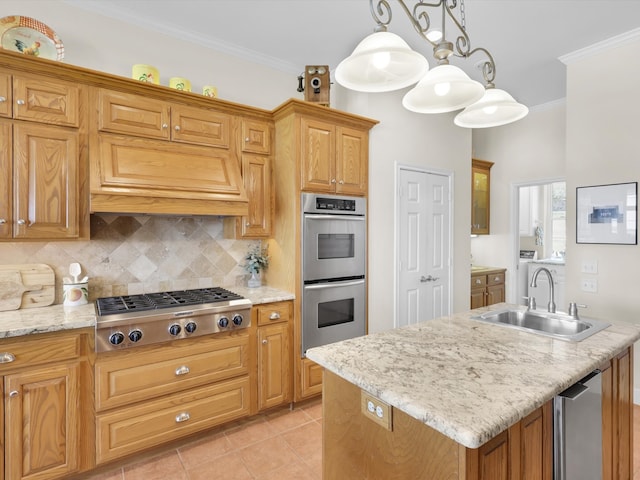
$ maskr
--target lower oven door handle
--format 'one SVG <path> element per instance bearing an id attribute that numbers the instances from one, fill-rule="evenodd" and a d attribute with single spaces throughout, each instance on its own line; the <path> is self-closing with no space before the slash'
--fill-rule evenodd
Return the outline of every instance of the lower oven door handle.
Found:
<path id="1" fill-rule="evenodd" d="M 335 220 L 339 221 L 343 220 L 350 221 L 363 221 L 365 220 L 364 216 L 360 215 L 338 215 L 316 214 L 304 214 L 304 219 L 317 220 Z"/>
<path id="2" fill-rule="evenodd" d="M 343 287 L 356 286 L 361 285 L 365 283 L 364 279 L 360 280 L 343 282 L 333 282 L 321 283 L 309 285 L 304 285 L 304 289 L 309 290 L 317 290 L 330 288 Z"/>

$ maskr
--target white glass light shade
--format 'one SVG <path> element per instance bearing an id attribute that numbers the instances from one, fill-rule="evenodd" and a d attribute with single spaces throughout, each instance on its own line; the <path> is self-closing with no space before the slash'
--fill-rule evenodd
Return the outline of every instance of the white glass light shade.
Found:
<path id="1" fill-rule="evenodd" d="M 349 89 L 364 92 L 384 92 L 396 90 L 415 84 L 425 75 L 429 67 L 427 59 L 420 54 L 412 50 L 402 38 L 390 32 L 377 32 L 368 36 L 360 42 L 351 55 L 343 60 L 337 67 L 335 73 L 335 78 L 338 83 Z"/>
<path id="2" fill-rule="evenodd" d="M 486 90 L 485 94 L 480 100 L 466 108 L 454 118 L 454 123 L 460 127 L 471 128 L 485 128 L 498 126 L 514 122 L 523 118 L 528 114 L 528 107 L 515 101 L 513 97 L 503 90 L 495 88 L 491 88 Z"/>
<path id="3" fill-rule="evenodd" d="M 469 78 L 460 68 L 452 65 L 439 65 L 428 72 L 418 84 L 403 97 L 402 105 L 407 109 L 419 113 L 443 113 L 461 109 L 477 101 L 483 96 L 484 90 L 482 84 Z"/>

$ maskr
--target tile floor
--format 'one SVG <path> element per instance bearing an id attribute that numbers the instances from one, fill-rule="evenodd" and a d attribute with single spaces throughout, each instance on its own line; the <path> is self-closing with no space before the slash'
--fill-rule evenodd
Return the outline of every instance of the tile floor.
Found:
<path id="1" fill-rule="evenodd" d="M 92 476 L 88 480 L 276 480 L 321 480 L 321 401 L 315 401 L 290 411 L 286 409 L 265 415 L 213 432 L 210 436 L 140 463 L 118 468 L 112 471 Z M 634 405 L 634 480 L 640 480 L 640 405 Z"/>
<path id="2" fill-rule="evenodd" d="M 287 408 L 239 422 L 213 432 L 207 437 L 142 462 L 125 466 L 97 475 L 89 476 L 88 480 L 274 480 L 322 480 L 322 432 L 321 421 L 322 409 L 321 402 L 317 400 L 298 407 L 291 411 Z"/>

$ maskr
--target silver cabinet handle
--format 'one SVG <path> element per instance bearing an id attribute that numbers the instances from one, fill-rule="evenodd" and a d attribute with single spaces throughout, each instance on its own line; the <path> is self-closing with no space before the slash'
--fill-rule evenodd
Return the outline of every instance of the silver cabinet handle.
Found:
<path id="1" fill-rule="evenodd" d="M 178 376 L 185 375 L 191 372 L 188 366 L 182 366 L 178 368 L 177 368 L 175 372 L 175 375 Z"/>
<path id="2" fill-rule="evenodd" d="M 175 131 L 180 131 L 181 129 L 182 128 L 178 125 L 177 125 L 174 127 Z"/>
<path id="3" fill-rule="evenodd" d="M 9 393 L 9 397 L 14 398 L 18 396 L 19 394 L 19 392 L 14 390 Z"/>
<path id="4" fill-rule="evenodd" d="M 2 96 L 0 96 L 0 103 L 2 103 L 6 101 L 6 97 Z"/>
<path id="5" fill-rule="evenodd" d="M 0 225 L 2 225 L 6 223 L 6 220 L 4 218 L 0 218 Z"/>
<path id="6" fill-rule="evenodd" d="M 334 184 L 336 183 L 336 179 L 331 179 L 331 183 Z"/>
<path id="7" fill-rule="evenodd" d="M 181 423 L 189 420 L 190 418 L 190 416 L 188 412 L 184 412 L 179 414 L 175 417 L 175 418 L 176 423 Z"/>
<path id="8" fill-rule="evenodd" d="M 18 100 L 15 102 L 19 105 L 25 105 L 26 102 L 23 100 Z"/>
<path id="9" fill-rule="evenodd" d="M 249 136 L 248 138 L 247 136 L 245 139 L 245 142 L 249 142 L 250 140 Z"/>
<path id="10" fill-rule="evenodd" d="M 18 225 L 25 225 L 26 223 L 27 222 L 23 219 L 18 219 L 17 222 Z"/>
<path id="11" fill-rule="evenodd" d="M 163 129 L 167 129 L 168 128 L 168 124 L 165 123 L 161 125 L 162 130 Z"/>
<path id="12" fill-rule="evenodd" d="M 269 342 L 265 339 L 263 339 L 262 342 L 263 345 L 265 345 Z"/>
<path id="13" fill-rule="evenodd" d="M 270 315 L 269 319 L 272 320 L 277 320 L 281 318 L 279 312 L 272 312 Z"/>
<path id="14" fill-rule="evenodd" d="M 483 282 L 479 279 L 476 279 L 475 282 L 476 284 L 480 284 Z"/>
<path id="15" fill-rule="evenodd" d="M 10 363 L 14 361 L 15 361 L 15 356 L 12 354 L 8 352 L 3 352 L 1 353 L 0 354 L 0 363 Z"/>
<path id="16" fill-rule="evenodd" d="M 439 279 L 439 277 L 434 277 L 430 275 L 426 276 L 421 276 L 420 281 L 421 283 L 435 281 Z"/>
<path id="17" fill-rule="evenodd" d="M 247 227 L 249 227 L 251 225 L 250 222 L 246 222 L 245 225 Z"/>

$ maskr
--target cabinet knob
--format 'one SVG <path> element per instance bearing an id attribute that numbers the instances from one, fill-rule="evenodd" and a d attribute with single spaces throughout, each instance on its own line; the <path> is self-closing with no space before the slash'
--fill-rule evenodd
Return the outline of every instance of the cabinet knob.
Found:
<path id="1" fill-rule="evenodd" d="M 18 225 L 25 225 L 26 223 L 27 222 L 23 219 L 18 219 L 17 222 Z"/>
<path id="2" fill-rule="evenodd" d="M 476 279 L 475 282 L 476 284 L 480 284 L 483 282 L 479 279 Z"/>
<path id="3" fill-rule="evenodd" d="M 189 420 L 190 419 L 190 415 L 188 412 L 184 412 L 177 415 L 176 415 L 175 419 L 176 423 L 181 423 Z"/>
<path id="4" fill-rule="evenodd" d="M 269 342 L 265 339 L 263 339 L 262 342 L 263 345 L 265 345 Z"/>
<path id="5" fill-rule="evenodd" d="M 269 319 L 272 320 L 277 320 L 281 318 L 279 312 L 272 312 L 270 315 Z"/>
<path id="6" fill-rule="evenodd" d="M 4 218 L 0 218 L 0 225 L 2 225 L 6 223 L 6 220 Z"/>
<path id="7" fill-rule="evenodd" d="M 246 227 L 250 227 L 251 223 L 250 225 L 250 222 L 246 222 L 245 225 Z"/>
<path id="8" fill-rule="evenodd" d="M 6 101 L 6 97 L 2 96 L 0 96 L 0 103 L 2 103 Z"/>
<path id="9" fill-rule="evenodd" d="M 185 375 L 189 373 L 190 373 L 190 371 L 189 367 L 185 365 L 186 366 L 182 366 L 176 369 L 175 374 L 177 376 Z"/>
<path id="10" fill-rule="evenodd" d="M 15 390 L 9 393 L 9 397 L 14 398 L 18 396 L 19 394 L 19 392 Z"/>
<path id="11" fill-rule="evenodd" d="M 12 354 L 8 352 L 3 352 L 1 353 L 0 354 L 0 363 L 10 363 L 14 361 L 15 361 L 15 356 Z"/>
<path id="12" fill-rule="evenodd" d="M 15 102 L 19 105 L 25 105 L 26 102 L 23 100 L 20 99 Z"/>
<path id="13" fill-rule="evenodd" d="M 331 183 L 334 184 L 336 183 L 336 180 L 335 179 L 331 179 Z"/>
<path id="14" fill-rule="evenodd" d="M 247 136 L 245 139 L 245 143 L 246 141 L 248 143 L 250 140 L 249 136 L 248 138 Z"/>
<path id="15" fill-rule="evenodd" d="M 338 183 L 342 185 L 343 183 L 344 185 L 344 180 L 340 180 Z"/>
<path id="16" fill-rule="evenodd" d="M 175 131 L 180 131 L 181 129 L 182 128 L 178 125 L 177 125 L 174 127 Z"/>
<path id="17" fill-rule="evenodd" d="M 166 129 L 168 128 L 168 124 L 165 123 L 164 122 L 161 126 L 162 129 Z"/>

